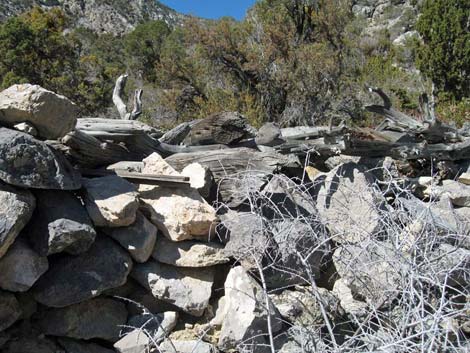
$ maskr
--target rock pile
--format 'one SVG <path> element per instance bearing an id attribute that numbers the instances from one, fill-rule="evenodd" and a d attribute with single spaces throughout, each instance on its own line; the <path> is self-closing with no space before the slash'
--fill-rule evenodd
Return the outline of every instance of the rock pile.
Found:
<path id="1" fill-rule="evenodd" d="M 166 145 L 150 135 L 156 132 L 148 126 L 147 140 L 173 154 L 165 159 L 158 147 L 144 158 L 102 164 L 103 169 L 92 173 L 74 157 L 78 152 L 69 146 L 64 157 L 63 136 L 70 133 L 96 143 L 100 136 L 86 133 L 78 127 L 75 106 L 65 98 L 36 86 L 20 85 L 0 93 L 0 299 L 0 351 L 7 353 L 38 352 L 42 353 L 241 352 L 336 352 L 358 347 L 356 351 L 413 350 L 420 342 L 427 351 L 444 351 L 451 346 L 464 352 L 470 333 L 469 241 L 470 189 L 464 173 L 459 182 L 436 175 L 427 180 L 404 175 L 402 162 L 388 158 L 355 159 L 345 156 L 314 160 L 305 171 L 299 157 L 279 155 L 272 146 L 285 142 L 288 135 L 271 123 L 255 139 L 239 115 L 222 114 L 223 121 L 236 121 L 237 133 L 223 135 L 225 144 L 189 146 Z M 463 172 L 467 172 L 464 160 L 453 164 Z M 22 122 L 30 126 L 29 133 L 17 130 Z M 122 143 L 123 134 L 115 134 L 115 140 L 104 143 Z"/>

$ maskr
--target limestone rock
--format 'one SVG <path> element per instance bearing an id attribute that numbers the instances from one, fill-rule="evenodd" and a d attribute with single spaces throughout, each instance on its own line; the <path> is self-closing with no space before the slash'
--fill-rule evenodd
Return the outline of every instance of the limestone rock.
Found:
<path id="1" fill-rule="evenodd" d="M 107 170 L 118 171 L 133 172 L 142 173 L 142 171 L 144 164 L 143 162 L 133 161 L 121 161 L 110 165 L 106 168 Z"/>
<path id="2" fill-rule="evenodd" d="M 48 261 L 46 257 L 41 257 L 22 239 L 18 239 L 10 248 L 5 256 L 0 259 L 0 288 L 14 292 L 23 292 L 29 290 L 33 285 L 48 269 Z"/>
<path id="3" fill-rule="evenodd" d="M 281 330 L 282 324 L 281 317 L 269 298 L 269 313 L 266 309 L 265 298 L 262 288 L 245 272 L 241 266 L 238 267 L 232 268 L 228 275 L 224 286 L 225 290 L 225 303 L 224 307 L 225 317 L 223 321 L 218 344 L 219 348 L 224 351 L 232 349 L 236 349 L 240 346 L 262 345 L 266 344 L 266 336 L 268 331 L 267 324 L 268 315 L 270 314 L 273 334 Z"/>
<path id="4" fill-rule="evenodd" d="M 20 318 L 22 311 L 18 302 L 14 295 L 8 292 L 2 291 L 0 289 L 0 332 L 8 328 Z"/>
<path id="5" fill-rule="evenodd" d="M 150 337 L 143 331 L 139 329 L 135 329 L 127 334 L 118 341 L 113 346 L 118 353 L 150 353 L 151 351 L 152 341 Z"/>
<path id="6" fill-rule="evenodd" d="M 33 213 L 35 207 L 36 201 L 33 195 L 29 191 L 16 189 L 10 186 L 0 182 L 0 258 L 4 256 L 8 249 L 13 243 L 20 232 L 29 221 Z"/>
<path id="7" fill-rule="evenodd" d="M 210 197 L 212 189 L 215 183 L 214 178 L 210 170 L 204 167 L 198 163 L 191 163 L 184 168 L 181 172 L 181 176 L 186 176 L 190 178 L 190 183 L 191 187 L 197 189 L 200 194 L 206 199 Z"/>
<path id="8" fill-rule="evenodd" d="M 402 273 L 406 273 L 408 269 L 408 264 L 403 258 L 401 251 L 395 248 L 392 244 L 385 242 L 372 242 L 363 244 L 354 244 L 344 245 L 340 247 L 334 252 L 333 259 L 336 268 L 339 275 L 351 289 L 354 294 L 359 294 L 372 306 L 376 308 L 389 305 L 396 297 L 400 292 L 400 286 Z"/>
<path id="9" fill-rule="evenodd" d="M 282 136 L 281 130 L 277 124 L 270 122 L 266 123 L 259 129 L 255 138 L 256 145 L 271 146 L 276 146 L 286 141 Z"/>
<path id="10" fill-rule="evenodd" d="M 165 340 L 159 347 L 160 353 L 216 353 L 217 351 L 215 347 L 211 344 L 201 340 L 197 340 L 183 341 L 178 340 L 170 342 Z"/>
<path id="11" fill-rule="evenodd" d="M 137 264 L 130 275 L 140 284 L 152 292 L 153 296 L 159 299 L 170 303 L 190 314 L 196 316 L 201 316 L 208 305 L 211 296 L 212 286 L 214 279 L 214 272 L 212 268 L 196 269 L 175 267 L 153 261 L 150 261 L 144 264 Z"/>
<path id="12" fill-rule="evenodd" d="M 342 313 L 339 306 L 339 302 L 335 295 L 324 288 L 317 288 L 317 298 L 311 287 L 300 287 L 295 290 L 288 289 L 278 294 L 270 294 L 270 298 L 282 317 L 298 326 L 303 327 L 323 326 L 325 321 L 321 312 L 319 298 L 324 306 L 325 310 L 328 314 L 330 320 L 334 320 L 341 316 Z"/>
<path id="13" fill-rule="evenodd" d="M 77 198 L 73 194 L 63 191 L 38 191 L 35 193 L 37 200 L 37 206 L 35 214 L 28 227 L 28 235 L 31 242 L 38 253 L 44 256 L 48 256 L 63 251 L 75 255 L 87 251 L 94 241 L 96 236 L 96 232 L 92 225 L 91 221 L 85 208 Z"/>
<path id="14" fill-rule="evenodd" d="M 91 343 L 86 341 L 76 340 L 68 338 L 61 338 L 63 337 L 57 339 L 58 343 L 64 348 L 66 353 L 114 353 L 114 351 L 103 347 L 95 343 Z"/>
<path id="15" fill-rule="evenodd" d="M 453 180 L 444 180 L 442 186 L 432 185 L 427 188 L 424 192 L 425 195 L 430 197 L 437 198 L 448 197 L 454 206 L 469 207 L 470 205 L 470 186 Z"/>
<path id="16" fill-rule="evenodd" d="M 180 241 L 194 239 L 208 240 L 215 231 L 215 225 L 217 218 L 215 209 L 208 204 L 199 194 L 195 189 L 179 189 L 167 188 L 156 186 L 140 185 L 139 190 L 142 202 L 149 213 L 152 221 L 166 237 L 174 241 Z"/>
<path id="17" fill-rule="evenodd" d="M 432 253 L 430 260 L 430 267 L 437 276 L 438 276 L 442 283 L 446 283 L 446 285 L 454 287 L 467 287 L 470 280 L 469 272 L 470 266 L 470 250 L 455 247 L 448 244 L 440 244 L 438 248 Z"/>
<path id="18" fill-rule="evenodd" d="M 466 172 L 460 175 L 458 179 L 459 182 L 466 185 L 470 185 L 470 173 Z"/>
<path id="19" fill-rule="evenodd" d="M 25 84 L 14 85 L 0 93 L 0 124 L 8 126 L 13 126 L 18 123 L 29 122 L 38 130 L 39 136 L 46 139 L 58 139 L 74 129 L 77 122 L 78 107 L 68 99 L 63 96 L 47 90 L 37 85 Z"/>
<path id="20" fill-rule="evenodd" d="M 103 231 L 120 244 L 124 248 L 128 250 L 131 256 L 136 262 L 143 263 L 149 259 L 154 249 L 157 238 L 157 228 L 144 216 L 139 212 L 137 212 L 135 223 L 127 227 L 113 228 L 103 229 Z"/>
<path id="21" fill-rule="evenodd" d="M 94 224 L 101 227 L 119 227 L 128 226 L 135 222 L 137 212 L 139 205 L 134 185 L 115 175 L 91 179 L 84 179 L 83 184 L 86 190 L 85 205 Z"/>
<path id="22" fill-rule="evenodd" d="M 333 288 L 333 292 L 339 299 L 341 307 L 343 308 L 345 312 L 356 317 L 363 317 L 367 315 L 369 306 L 365 302 L 361 301 L 355 299 L 351 289 L 347 284 L 344 279 L 338 279 L 335 283 Z"/>
<path id="23" fill-rule="evenodd" d="M 63 257 L 50 264 L 50 270 L 39 280 L 34 289 L 35 299 L 42 304 L 51 307 L 63 307 L 78 303 L 97 296 L 105 290 L 118 287 L 125 283 L 128 275 L 132 268 L 132 261 L 129 255 L 118 245 L 114 241 L 103 236 L 99 236 L 93 245 L 87 252 L 75 257 Z"/>
<path id="24" fill-rule="evenodd" d="M 157 153 L 153 153 L 143 160 L 143 164 L 142 173 L 145 174 L 153 174 L 168 175 L 172 175 L 179 176 L 180 174 L 171 166 Z"/>
<path id="25" fill-rule="evenodd" d="M 245 269 L 250 270 L 256 268 L 256 262 L 263 258 L 263 252 L 247 253 L 246 248 L 259 249 L 264 249 L 268 240 L 263 223 L 263 219 L 262 215 L 249 212 L 240 212 L 229 210 L 227 213 L 220 216 L 221 222 L 217 228 L 217 236 L 226 243 L 224 250 L 226 256 L 232 257 L 242 264 Z"/>
<path id="26" fill-rule="evenodd" d="M 202 267 L 207 267 L 225 263 L 229 261 L 229 258 L 224 255 L 223 246 L 216 243 L 206 243 L 193 241 L 173 242 L 163 237 L 159 237 L 152 255 L 153 258 L 162 263 L 182 267 L 189 267 L 193 268 Z"/>
<path id="27" fill-rule="evenodd" d="M 320 217 L 323 222 L 329 229 L 335 241 L 339 243 L 349 242 L 356 243 L 376 234 L 382 227 L 380 210 L 383 206 L 384 200 L 380 193 L 376 191 L 373 186 L 374 182 L 373 176 L 366 171 L 365 167 L 354 163 L 346 163 L 334 169 L 327 174 L 322 183 L 318 192 L 317 199 L 317 207 Z"/>
<path id="28" fill-rule="evenodd" d="M 79 339 L 89 339 L 98 338 L 114 342 L 118 340 L 121 328 L 120 326 L 125 324 L 127 320 L 127 312 L 124 304 L 115 300 L 102 298 L 96 298 L 85 302 L 69 306 L 65 308 L 52 309 L 44 313 L 44 315 L 39 321 L 39 326 L 46 335 L 67 337 Z"/>

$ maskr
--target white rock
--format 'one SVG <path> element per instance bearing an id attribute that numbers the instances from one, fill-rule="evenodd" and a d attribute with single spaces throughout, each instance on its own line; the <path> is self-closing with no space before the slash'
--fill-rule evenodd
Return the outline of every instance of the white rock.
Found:
<path id="1" fill-rule="evenodd" d="M 439 199 L 444 197 L 448 197 L 451 201 L 454 206 L 470 207 L 470 185 L 466 185 L 460 182 L 452 180 L 444 180 L 441 186 L 433 185 L 429 186 L 424 192 L 425 195 L 431 197 Z"/>
<path id="2" fill-rule="evenodd" d="M 152 342 L 151 340 L 144 331 L 139 329 L 136 329 L 131 332 L 125 335 L 125 336 L 115 343 L 113 347 L 115 348 L 117 352 L 122 353 L 150 353 L 150 347 Z"/>
<path id="3" fill-rule="evenodd" d="M 216 348 L 212 345 L 201 340 L 192 340 L 186 341 L 172 340 L 171 344 L 167 339 L 159 347 L 159 351 L 162 353 L 216 353 Z"/>
<path id="4" fill-rule="evenodd" d="M 0 122 L 8 126 L 13 126 L 19 123 L 27 122 L 33 125 L 37 130 L 40 136 L 47 139 L 58 139 L 74 129 L 77 121 L 78 107 L 68 99 L 63 96 L 47 90 L 37 85 L 25 84 L 14 85 L 0 93 Z"/>
<path id="5" fill-rule="evenodd" d="M 92 221 L 96 226 L 105 227 L 119 227 L 128 226 L 134 223 L 139 205 L 134 185 L 115 175 L 98 178 L 83 180 L 83 185 L 86 190 L 85 205 Z"/>
<path id="6" fill-rule="evenodd" d="M 208 240 L 215 232 L 215 225 L 217 218 L 215 209 L 206 202 L 196 190 L 188 188 L 186 189 L 179 189 L 167 188 L 156 186 L 140 185 L 139 190 L 141 201 L 150 214 L 152 221 L 166 237 L 174 241 L 180 241 L 194 239 Z"/>
<path id="7" fill-rule="evenodd" d="M 218 347 L 224 351 L 236 349 L 241 345 L 261 345 L 266 344 L 266 336 L 268 332 L 267 320 L 270 315 L 273 334 L 276 333 L 282 328 L 282 320 L 279 314 L 269 298 L 267 298 L 269 311 L 266 308 L 266 298 L 262 289 L 248 274 L 240 265 L 231 269 L 228 275 L 224 286 L 225 292 L 225 301 L 224 306 L 220 309 L 225 313 L 218 343 Z"/>
<path id="8" fill-rule="evenodd" d="M 202 196 L 206 198 L 210 196 L 211 189 L 213 185 L 214 181 L 212 174 L 208 168 L 204 168 L 201 164 L 197 163 L 191 163 L 182 170 L 181 175 L 189 177 L 190 181 L 191 187 L 197 189 Z"/>
<path id="9" fill-rule="evenodd" d="M 470 173 L 466 173 L 468 172 L 461 174 L 458 179 L 459 182 L 466 185 L 470 185 Z"/>
<path id="10" fill-rule="evenodd" d="M 179 176 L 180 174 L 171 166 L 157 153 L 153 153 L 143 160 L 143 164 L 142 173 L 145 174 L 151 174 L 170 175 Z"/>

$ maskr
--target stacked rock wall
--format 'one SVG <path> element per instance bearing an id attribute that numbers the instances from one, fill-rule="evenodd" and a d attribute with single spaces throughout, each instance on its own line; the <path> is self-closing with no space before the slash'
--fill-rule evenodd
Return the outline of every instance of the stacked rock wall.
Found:
<path id="1" fill-rule="evenodd" d="M 0 94 L 0 196 L 0 351 L 5 353 L 208 352 L 265 352 L 414 351 L 417 346 L 428 351 L 466 351 L 469 339 L 469 276 L 470 188 L 464 160 L 454 165 L 456 172 L 417 178 L 403 175 L 400 162 L 390 158 L 361 160 L 345 156 L 333 157 L 304 169 L 302 165 L 268 173 L 266 169 L 223 170 L 224 161 L 200 158 L 194 165 L 193 159 L 163 158 L 155 152 L 140 161 L 120 163 L 118 169 L 128 165 L 143 175 L 188 176 L 191 183 L 165 185 L 134 184 L 116 174 L 85 179 L 48 140 L 47 124 L 55 124 L 56 138 L 74 128 L 74 110 L 54 109 L 56 102 L 74 107 L 67 99 L 36 86 L 20 85 Z M 267 155 L 270 164 L 276 154 L 258 138 L 257 149 L 238 149 L 237 159 L 258 166 Z M 47 117 L 29 116 L 37 100 L 43 102 Z M 234 183 L 224 191 L 225 200 L 212 191 L 226 182 Z M 18 108 L 13 115 L 22 117 L 12 123 L 9 104 Z M 29 133 L 18 131 L 17 123 L 28 123 Z M 39 97 L 28 104 L 22 96 Z M 216 175 L 220 183 L 212 186 Z"/>

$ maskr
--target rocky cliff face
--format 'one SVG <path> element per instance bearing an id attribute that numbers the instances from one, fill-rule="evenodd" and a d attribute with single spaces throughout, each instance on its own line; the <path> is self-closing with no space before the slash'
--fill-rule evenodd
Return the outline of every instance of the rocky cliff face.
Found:
<path id="1" fill-rule="evenodd" d="M 353 0 L 353 11 L 356 15 L 365 17 L 367 23 L 364 32 L 364 36 L 373 36 L 383 31 L 387 31 L 390 35 L 391 40 L 398 44 L 402 42 L 409 36 L 414 34 L 414 25 L 419 14 L 419 7 L 423 0 Z"/>
<path id="2" fill-rule="evenodd" d="M 40 6 L 46 9 L 57 7 L 61 7 L 68 16 L 74 21 L 72 26 L 77 27 L 79 26 L 91 29 L 96 32 L 101 33 L 110 33 L 118 35 L 130 32 L 138 23 L 147 20 L 162 20 L 171 25 L 177 24 L 183 19 L 184 15 L 178 13 L 155 0 L 138 0 L 134 1 L 116 0 L 7 0 L 0 3 L 0 21 L 4 20 L 9 17 L 23 12 L 35 6 Z"/>

